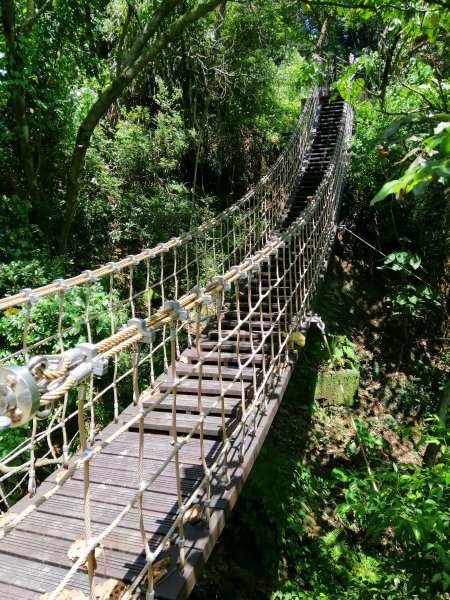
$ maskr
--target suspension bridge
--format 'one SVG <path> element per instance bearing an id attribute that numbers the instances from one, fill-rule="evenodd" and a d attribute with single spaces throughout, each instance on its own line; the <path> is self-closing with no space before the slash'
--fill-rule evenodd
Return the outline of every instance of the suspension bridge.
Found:
<path id="1" fill-rule="evenodd" d="M 341 193 L 347 166 L 352 124 L 352 110 L 340 98 L 331 100 L 325 88 L 312 87 L 290 141 L 267 175 L 238 202 L 188 233 L 124 259 L 36 289 L 26 288 L 16 295 L 0 299 L 0 309 L 21 323 L 22 341 L 0 364 L 0 439 L 9 441 L 0 462 L 0 490 L 3 513 L 0 518 L 0 597 L 5 600 L 135 598 L 179 599 L 188 597 L 218 537 L 260 450 L 289 380 L 296 356 L 291 333 L 308 330 L 314 300 L 324 275 L 334 239 Z M 68 322 L 68 307 L 77 304 L 79 315 Z M 43 317 L 54 328 L 39 336 Z M 111 414 L 111 423 L 104 427 L 104 414 Z M 96 302 L 101 290 L 103 302 Z"/>

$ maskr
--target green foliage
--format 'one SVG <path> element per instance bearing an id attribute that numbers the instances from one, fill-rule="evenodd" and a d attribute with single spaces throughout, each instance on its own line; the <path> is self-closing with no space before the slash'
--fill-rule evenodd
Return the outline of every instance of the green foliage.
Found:
<path id="1" fill-rule="evenodd" d="M 42 234 L 38 227 L 29 223 L 29 213 L 31 206 L 30 202 L 16 195 L 9 196 L 0 194 L 0 261 L 10 261 L 20 259 L 27 259 L 31 258 L 33 251 L 36 246 L 36 242 L 41 239 Z"/>
<path id="2" fill-rule="evenodd" d="M 184 126 L 179 101 L 181 92 L 175 88 L 170 95 L 164 84 L 160 82 L 157 96 L 158 110 L 155 117 L 145 105 L 122 110 L 114 130 L 98 129 L 87 157 L 87 166 L 81 193 L 81 206 L 80 217 L 85 226 L 77 230 L 75 235 L 80 245 L 88 244 L 94 248 L 99 261 L 112 253 L 118 254 L 137 251 L 144 247 L 151 247 L 176 235 L 204 219 L 209 214 L 208 207 L 211 200 L 207 197 L 199 198 L 193 207 L 191 193 L 186 185 L 178 181 L 182 159 L 194 134 Z M 109 229 L 102 226 L 105 221 L 110 223 Z"/>
<path id="3" fill-rule="evenodd" d="M 390 140 L 395 147 L 404 142 L 411 142 L 421 141 L 421 145 L 413 148 L 400 160 L 401 164 L 415 155 L 415 158 L 400 178 L 387 182 L 371 201 L 372 206 L 393 193 L 398 200 L 404 201 L 407 194 L 412 190 L 416 196 L 421 194 L 431 182 L 445 184 L 450 181 L 450 125 L 449 121 L 441 121 L 434 129 L 434 135 L 425 138 L 426 134 L 407 136 L 392 139 L 393 134 L 403 127 L 415 122 L 428 122 L 437 118 L 433 115 L 424 119 L 407 116 L 393 123 L 384 131 L 383 135 L 386 140 Z M 449 119 L 450 115 L 440 115 Z"/>
<path id="4" fill-rule="evenodd" d="M 86 306 L 86 288 L 77 286 L 73 288 L 64 295 L 62 318 L 62 340 L 66 348 L 87 340 L 87 331 L 84 323 Z M 49 332 L 56 332 L 59 313 L 59 296 L 50 296 L 40 299 L 37 303 L 33 304 L 30 313 L 30 325 L 28 335 L 28 347 L 49 337 Z M 0 357 L 5 356 L 19 349 L 22 345 L 24 325 L 26 318 L 26 308 L 6 310 L 0 317 Z M 102 287 L 99 282 L 91 286 L 89 303 L 90 309 L 89 314 L 93 338 L 94 342 L 110 335 L 111 324 L 109 312 L 109 294 Z M 39 346 L 38 352 L 42 354 L 59 353 L 58 339 L 55 335 Z M 123 308 L 115 311 L 116 326 L 123 324 L 126 317 L 126 312 Z M 114 303 L 118 303 L 118 295 L 115 291 Z"/>
<path id="5" fill-rule="evenodd" d="M 430 443 L 439 444 L 441 456 L 437 464 L 430 466 L 413 466 L 392 464 L 390 468 L 380 467 L 374 470 L 373 478 L 377 483 L 377 492 L 372 486 L 372 477 L 355 474 L 347 474 L 344 478 L 340 472 L 334 475 L 347 484 L 344 490 L 345 502 L 337 506 L 337 512 L 345 519 L 347 524 L 355 523 L 359 527 L 363 527 L 367 539 L 373 543 L 381 543 L 384 538 L 392 536 L 412 565 L 409 570 L 409 585 L 411 589 L 427 584 L 431 571 L 431 588 L 446 590 L 450 584 L 449 572 L 450 562 L 448 554 L 449 544 L 449 522 L 448 505 L 450 498 L 449 490 L 450 476 L 449 471 L 448 432 L 440 425 L 433 420 L 428 432 L 423 433 L 418 444 Z"/>
<path id="6" fill-rule="evenodd" d="M 13 260 L 9 262 L 0 263 L 0 295 L 4 296 L 16 293 L 25 287 L 37 287 L 64 276 L 66 270 L 70 267 L 70 263 L 66 257 L 58 257 L 50 260 L 45 254 L 34 251 L 32 256 L 27 259 Z"/>

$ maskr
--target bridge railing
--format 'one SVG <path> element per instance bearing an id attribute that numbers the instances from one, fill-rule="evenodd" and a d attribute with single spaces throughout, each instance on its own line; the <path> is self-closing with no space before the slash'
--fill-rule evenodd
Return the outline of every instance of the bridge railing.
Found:
<path id="1" fill-rule="evenodd" d="M 169 297 L 177 297 L 180 290 L 203 284 L 214 274 L 226 272 L 232 265 L 241 263 L 243 258 L 262 245 L 270 236 L 281 215 L 287 199 L 292 191 L 310 134 L 320 97 L 320 89 L 314 86 L 307 97 L 304 108 L 292 136 L 278 159 L 263 178 L 244 197 L 221 213 L 207 220 L 199 226 L 151 249 L 146 249 L 137 254 L 66 279 L 58 279 L 47 285 L 33 289 L 27 288 L 16 294 L 0 299 L 0 311 L 5 311 L 14 323 L 19 321 L 23 326 L 23 339 L 4 356 L 0 356 L 0 365 L 13 359 L 28 360 L 31 353 L 53 350 L 56 346 L 63 350 L 65 340 L 74 337 L 81 328 L 88 342 L 92 342 L 99 324 L 110 316 L 112 333 L 122 323 L 121 318 L 129 312 L 133 317 L 143 303 L 149 317 L 153 309 Z M 50 301 L 45 305 L 47 329 L 43 334 L 37 322 L 42 316 L 35 304 L 44 297 Z M 99 289 L 108 290 L 110 302 L 101 307 L 95 306 L 95 298 Z M 82 303 L 85 309 L 82 315 L 67 308 Z M 47 314 L 53 310 L 53 321 Z M 55 331 L 47 331 L 50 323 Z M 23 307 L 19 316 L 17 307 Z"/>
<path id="2" fill-rule="evenodd" d="M 117 331 L 135 317 L 150 319 L 168 301 L 178 297 L 183 290 L 201 287 L 214 275 L 223 274 L 268 240 L 296 181 L 319 102 L 320 90 L 315 86 L 309 94 L 297 126 L 280 157 L 261 181 L 240 200 L 222 213 L 206 221 L 196 229 L 138 254 L 68 279 L 60 279 L 48 285 L 0 299 L 0 310 L 14 334 L 9 337 L 9 350 L 0 355 L 0 384 L 8 391 L 8 380 L 14 377 L 12 362 L 20 365 L 32 363 L 33 376 L 52 367 L 47 356 L 63 353 L 78 342 L 92 345 L 106 336 L 123 335 Z M 76 419 L 75 398 L 67 392 L 56 412 L 46 408 L 36 410 L 41 398 L 29 399 L 21 411 L 0 401 L 0 429 L 17 426 L 27 422 L 32 412 L 37 418 L 7 445 L 11 447 L 0 459 L 0 495 L 7 506 L 9 497 L 15 498 L 22 490 L 27 466 L 34 464 L 44 467 L 60 464 L 66 465 L 78 437 L 66 428 L 67 421 Z M 125 396 L 128 376 L 133 369 L 131 351 L 127 357 L 112 356 L 110 368 L 110 381 L 98 399 L 112 397 L 112 418 L 117 421 L 120 409 L 119 395 Z M 152 386 L 160 373 L 169 369 L 169 327 L 165 325 L 158 332 L 150 352 L 155 358 L 144 357 L 149 366 L 146 377 L 141 376 L 141 382 Z M 177 354 L 180 348 L 180 340 L 192 347 L 192 325 L 183 321 L 177 329 Z M 93 441 L 97 425 L 95 412 L 91 401 L 88 405 L 91 411 L 89 441 Z M 29 493 L 34 493 L 36 482 L 33 476 L 28 483 Z M 59 381 L 53 370 L 51 390 Z M 208 310 L 203 309 L 203 324 L 208 319 Z M 39 394 L 43 396 L 44 378 L 39 385 Z M 52 436 L 63 439 L 53 444 Z M 90 389 L 95 385 L 91 376 Z"/>
<path id="3" fill-rule="evenodd" d="M 63 461 L 66 468 L 56 482 L 20 513 L 12 516 L 3 534 L 10 531 L 47 502 L 79 471 L 83 472 L 85 491 L 90 489 L 90 467 L 103 451 L 129 430 L 139 431 L 139 446 L 135 466 L 138 482 L 110 524 L 100 528 L 92 523 L 93 503 L 88 492 L 83 496 L 86 546 L 50 598 L 55 599 L 87 561 L 90 591 L 93 598 L 95 550 L 135 508 L 147 563 L 126 594 L 127 599 L 142 579 L 146 577 L 149 593 L 153 590 L 153 570 L 156 559 L 169 539 L 176 535 L 181 568 L 184 563 L 184 524 L 186 511 L 202 496 L 208 521 L 212 478 L 227 486 L 229 474 L 229 455 L 233 447 L 242 458 L 255 429 L 258 415 L 265 410 L 289 358 L 291 332 L 304 327 L 312 298 L 323 275 L 334 237 L 340 194 L 345 174 L 352 119 L 350 108 L 346 106 L 331 164 L 317 193 L 300 217 L 278 237 L 269 241 L 267 228 L 262 239 L 261 249 L 242 259 L 236 266 L 223 263 L 217 274 L 203 285 L 194 285 L 185 295 L 163 296 L 158 311 L 150 311 L 145 318 L 136 318 L 136 312 L 123 330 L 117 331 L 113 328 L 108 338 L 67 349 L 56 355 L 30 358 L 26 367 L 4 366 L 3 372 L 11 406 L 20 409 L 19 419 L 33 422 L 30 438 L 9 453 L 0 463 L 3 484 L 12 474 L 26 473 L 31 494 L 35 491 L 37 466 Z M 149 541 L 145 526 L 144 499 L 155 483 L 169 468 L 174 469 L 178 504 L 173 522 L 164 536 Z M 165 405 L 172 414 L 172 443 L 163 459 L 148 473 L 144 458 L 153 455 L 144 433 L 156 409 Z M 96 408 L 113 403 L 116 421 L 121 394 L 132 395 L 135 407 L 111 434 L 100 441 L 96 440 Z M 198 408 L 194 425 L 181 439 L 177 433 L 177 398 L 181 385 L 195 380 Z M 202 479 L 187 496 L 181 487 L 183 450 L 196 435 L 200 439 Z M 218 408 L 221 419 L 222 443 L 214 458 L 207 456 L 204 444 L 205 419 Z M 241 405 L 239 425 L 231 432 L 227 429 L 225 407 L 227 393 L 238 386 Z M 203 406 L 202 389 L 208 376 L 206 365 L 214 358 L 220 391 L 208 405 Z M 237 369 L 232 377 L 224 377 L 221 356 L 231 341 L 237 358 Z M 233 302 L 235 314 L 232 330 L 222 331 L 224 311 Z M 208 327 L 216 329 L 216 339 L 208 351 L 202 351 L 201 341 Z M 186 347 L 195 348 L 195 362 L 188 364 L 178 359 Z M 80 451 L 69 461 L 71 442 L 79 441 Z M 46 420 L 44 430 L 38 431 L 36 416 Z M 75 432 L 67 426 L 74 419 L 79 420 Z M 164 294 L 164 277 L 162 273 L 160 290 Z M 163 251 L 160 255 L 162 271 L 164 266 Z M 113 367 L 109 374 L 106 369 L 108 362 Z M 62 439 L 62 457 L 58 449 Z M 246 344 L 246 353 L 240 349 Z"/>

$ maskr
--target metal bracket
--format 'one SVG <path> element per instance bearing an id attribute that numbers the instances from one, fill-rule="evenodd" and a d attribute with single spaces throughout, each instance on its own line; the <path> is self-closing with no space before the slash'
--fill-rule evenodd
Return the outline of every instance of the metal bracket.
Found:
<path id="1" fill-rule="evenodd" d="M 35 303 L 39 301 L 39 298 L 34 292 L 31 288 L 23 288 L 20 292 L 26 295 L 27 299 L 30 303 Z"/>
<path id="2" fill-rule="evenodd" d="M 229 291 L 231 288 L 231 284 L 229 281 L 225 280 L 223 276 L 215 276 L 212 278 L 212 282 L 217 283 L 222 287 L 224 292 Z"/>
<path id="3" fill-rule="evenodd" d="M 97 275 L 90 270 L 86 270 L 82 272 L 82 275 L 84 275 L 88 277 L 89 281 L 89 283 L 93 283 L 98 282 L 99 279 Z"/>
<path id="4" fill-rule="evenodd" d="M 127 327 L 131 327 L 133 326 L 137 327 L 139 334 L 140 332 L 143 336 L 141 343 L 149 344 L 154 342 L 156 338 L 156 333 L 153 328 L 148 329 L 146 324 L 145 319 L 137 318 L 131 318 L 127 323 Z"/>
<path id="5" fill-rule="evenodd" d="M 310 322 L 310 323 L 315 324 L 316 324 L 319 329 L 323 335 L 325 332 L 326 326 L 324 322 L 320 316 L 316 314 L 311 317 Z"/>
<path id="6" fill-rule="evenodd" d="M 231 267 L 230 270 L 235 272 L 239 277 L 240 280 L 246 280 L 248 277 L 248 273 L 241 268 L 240 265 L 235 265 Z"/>
<path id="7" fill-rule="evenodd" d="M 99 377 L 103 376 L 107 372 L 108 368 L 108 360 L 104 358 L 98 356 L 98 351 L 96 345 L 91 343 L 80 343 L 75 346 L 76 349 L 80 350 L 85 358 L 85 362 L 91 366 L 93 375 Z M 75 377 L 76 375 L 75 371 L 79 368 L 78 366 L 72 373 Z"/>
<path id="8" fill-rule="evenodd" d="M 208 293 L 205 293 L 204 288 L 203 288 L 199 286 L 195 286 L 188 292 L 191 293 L 196 294 L 198 298 L 202 300 L 202 304 L 206 306 L 211 304 L 212 302 L 212 295 Z"/>
<path id="9" fill-rule="evenodd" d="M 64 293 L 65 293 L 71 290 L 71 286 L 62 278 L 58 278 L 53 281 L 53 283 L 59 286 L 61 291 Z"/>
<path id="10" fill-rule="evenodd" d="M 188 311 L 181 308 L 179 301 L 175 300 L 169 300 L 171 301 L 166 301 L 164 305 L 162 310 L 170 310 L 170 316 L 180 321 L 186 321 L 188 318 Z"/>
<path id="11" fill-rule="evenodd" d="M 114 274 L 119 274 L 121 271 L 121 267 L 116 263 L 111 261 L 111 262 L 106 263 L 106 267 L 107 265 L 111 269 Z"/>
<path id="12" fill-rule="evenodd" d="M 131 261 L 131 263 L 130 267 L 139 265 L 140 262 L 138 258 L 134 255 L 127 255 L 127 257 L 126 258 Z"/>

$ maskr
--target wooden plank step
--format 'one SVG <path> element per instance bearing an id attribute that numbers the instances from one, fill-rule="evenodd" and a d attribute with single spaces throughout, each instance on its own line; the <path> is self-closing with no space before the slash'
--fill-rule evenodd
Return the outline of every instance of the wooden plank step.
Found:
<path id="1" fill-rule="evenodd" d="M 171 413 L 165 412 L 151 412 L 151 418 L 146 417 L 144 421 L 144 429 L 147 431 L 158 431 L 172 433 L 172 417 Z M 204 424 L 204 435 L 211 437 L 222 438 L 222 421 L 221 417 L 208 415 L 205 419 Z M 184 413 L 177 414 L 177 434 L 189 434 L 198 421 L 198 417 Z M 237 425 L 237 419 L 228 417 L 225 422 L 227 435 L 230 435 Z"/>
<path id="2" fill-rule="evenodd" d="M 222 391 L 218 382 L 213 380 L 205 380 L 202 385 L 203 394 L 210 396 L 219 396 Z M 177 389 L 179 394 L 197 394 L 198 385 L 196 381 L 191 379 L 188 379 L 180 384 Z M 240 382 L 236 382 L 230 386 L 226 385 L 227 390 L 226 395 L 228 397 L 241 397 L 241 386 Z M 251 382 L 244 382 L 244 393 L 249 394 L 253 387 Z M 159 389 L 163 392 L 170 388 L 170 381 L 161 384 Z"/>
<path id="3" fill-rule="evenodd" d="M 196 395 L 177 394 L 177 413 L 183 412 L 186 413 L 198 414 L 198 400 Z M 202 396 L 202 404 L 203 410 L 208 410 L 214 406 L 211 411 L 211 415 L 221 415 L 221 407 L 220 402 L 217 406 L 217 397 Z M 240 407 L 240 401 L 236 398 L 224 398 L 224 411 L 227 416 L 234 416 L 238 415 Z M 157 408 L 158 411 L 172 411 L 172 399 L 169 395 Z M 156 402 L 157 398 L 156 397 L 144 402 L 144 406 L 150 406 Z"/>
<path id="4" fill-rule="evenodd" d="M 202 370 L 203 380 L 218 380 L 218 370 L 217 365 L 204 364 Z M 181 377 L 188 374 L 194 368 L 190 364 L 178 362 L 176 368 L 177 376 Z M 237 373 L 237 368 L 229 367 L 222 367 L 222 379 L 229 381 L 234 379 Z M 252 381 L 254 374 L 252 367 L 245 367 L 242 372 L 242 377 L 244 381 Z M 198 369 L 191 375 L 190 379 L 199 379 L 199 373 Z"/>
<path id="5" fill-rule="evenodd" d="M 231 352 L 235 353 L 237 349 L 237 344 L 236 340 L 231 340 L 223 343 L 222 348 L 224 351 Z M 202 340 L 201 343 L 202 350 L 207 351 L 212 350 L 217 347 L 217 341 Z M 241 355 L 250 354 L 252 350 L 249 342 L 240 341 L 239 347 Z M 267 351 L 271 348 L 268 341 L 262 347 Z"/>
<path id="6" fill-rule="evenodd" d="M 221 364 L 237 365 L 237 355 L 235 352 L 221 351 L 220 356 L 221 360 Z M 190 364 L 195 364 L 198 359 L 196 350 L 193 348 L 184 351 L 182 356 L 186 357 Z M 219 356 L 219 352 L 213 352 L 207 359 L 207 363 L 218 364 Z M 263 354 L 257 354 L 254 358 L 255 364 L 261 365 L 263 361 Z M 246 358 L 245 359 L 246 355 L 250 353 L 250 348 L 247 353 L 241 351 L 240 355 L 241 357 L 241 362 L 245 362 Z"/>

